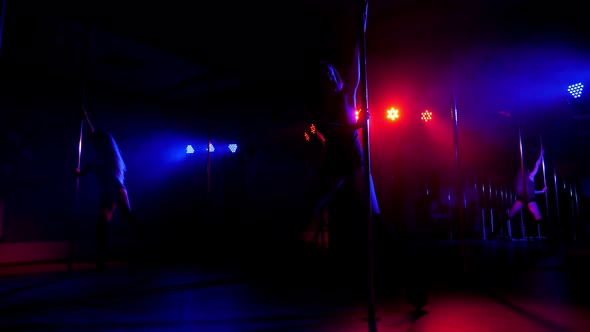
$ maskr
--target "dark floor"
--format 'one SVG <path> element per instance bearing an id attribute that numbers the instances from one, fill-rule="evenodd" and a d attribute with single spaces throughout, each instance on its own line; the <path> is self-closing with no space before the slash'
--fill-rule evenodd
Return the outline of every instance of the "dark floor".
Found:
<path id="1" fill-rule="evenodd" d="M 217 256 L 201 255 L 171 263 L 161 259 L 111 263 L 109 271 L 97 272 L 91 262 L 64 262 L 0 267 L 0 331 L 330 331 L 590 331 L 590 272 L 586 271 L 590 261 L 590 247 L 575 242 L 569 243 L 541 239 L 533 241 L 480 240 L 415 242 L 411 245 L 398 245 L 379 250 L 375 257 L 374 284 L 367 282 L 368 269 L 351 269 L 351 262 L 341 261 L 323 252 L 280 254 L 269 247 L 266 256 L 247 251 Z"/>

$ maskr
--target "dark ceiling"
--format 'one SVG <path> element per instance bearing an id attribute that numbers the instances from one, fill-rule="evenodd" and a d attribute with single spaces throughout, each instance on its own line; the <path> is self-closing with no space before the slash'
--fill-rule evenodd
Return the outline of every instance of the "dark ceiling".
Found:
<path id="1" fill-rule="evenodd" d="M 139 74 L 144 85 L 156 84 L 146 89 L 172 90 L 169 80 L 195 83 L 207 76 L 205 72 L 216 78 L 237 78 L 243 81 L 268 80 L 274 82 L 291 82 L 307 61 L 325 57 L 337 63 L 345 61 L 354 40 L 356 1 L 236 1 L 232 0 L 203 2 L 175 1 L 156 2 L 138 1 L 62 1 L 4 0 L 6 5 L 3 43 L 4 61 L 27 64 L 31 73 L 51 69 L 62 72 L 68 68 L 74 72 L 85 41 L 89 44 L 88 54 L 91 66 L 105 64 Z M 531 1 L 398 1 L 374 0 L 369 2 L 367 45 L 369 67 L 385 59 L 390 63 L 402 62 L 417 56 L 427 60 L 445 63 L 479 47 L 481 43 L 496 48 L 511 47 L 525 43 L 529 46 L 540 43 L 556 42 L 574 44 L 585 40 L 587 33 L 579 31 L 585 18 L 575 6 L 566 2 L 542 6 Z M 111 72 L 109 79 L 118 82 L 117 73 Z M 85 40 L 84 31 L 90 31 Z M 166 67 L 175 62 L 175 68 Z M 145 72 L 148 67 L 154 72 Z"/>
<path id="2" fill-rule="evenodd" d="M 314 1 L 159 1 L 55 1 L 5 0 L 2 52 L 3 78 L 11 84 L 27 86 L 31 82 L 50 82 L 54 86 L 77 86 L 86 78 L 88 84 L 119 93 L 132 94 L 154 101 L 189 105 L 204 96 L 213 94 L 247 96 L 256 90 L 256 98 L 284 97 L 297 92 L 302 82 L 305 65 L 320 58 L 328 59 L 339 65 L 345 64 L 354 42 L 357 9 L 355 1 L 322 0 Z M 515 126 L 506 126 L 506 115 L 510 115 L 511 123 L 526 124 L 539 128 L 555 123 L 557 112 L 563 112 L 566 86 L 574 81 L 582 81 L 589 76 L 586 41 L 588 36 L 584 13 L 575 2 L 562 1 L 544 4 L 530 1 L 399 1 L 373 0 L 368 2 L 367 61 L 371 102 L 381 108 L 392 99 L 405 108 L 433 107 L 447 110 L 453 105 L 453 91 L 464 121 L 489 139 L 497 139 L 504 129 L 513 133 Z M 561 129 L 568 123 L 553 127 Z"/>

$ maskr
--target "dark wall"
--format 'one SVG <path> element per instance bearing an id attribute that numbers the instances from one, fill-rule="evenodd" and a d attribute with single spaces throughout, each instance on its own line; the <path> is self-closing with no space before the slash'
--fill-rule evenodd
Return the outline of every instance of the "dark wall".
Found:
<path id="1" fill-rule="evenodd" d="M 318 164 L 307 148 L 303 135 L 308 125 L 297 100 L 284 97 L 207 100 L 199 107 L 148 103 L 140 98 L 93 91 L 89 97 L 88 112 L 95 127 L 111 131 L 122 150 L 128 166 L 127 183 L 133 207 L 141 220 L 146 223 L 151 246 L 158 251 L 182 257 L 196 247 L 208 246 L 218 251 L 258 249 L 270 254 L 267 248 L 293 244 L 306 223 Z M 76 89 L 61 89 L 32 84 L 27 89 L 13 88 L 6 84 L 1 102 L 2 158 L 2 195 L 5 201 L 2 242 L 62 241 L 68 239 L 70 229 L 74 229 L 78 255 L 87 256 L 93 253 L 96 189 L 92 178 L 83 178 L 77 183 L 72 170 L 77 166 L 80 129 L 80 100 Z M 372 168 L 384 220 L 402 234 L 414 232 L 423 219 L 432 220 L 432 215 L 423 216 L 426 189 L 430 200 L 437 200 L 449 210 L 456 204 L 456 197 L 446 198 L 456 192 L 456 170 L 452 124 L 449 119 L 434 123 L 428 129 L 419 122 L 394 124 L 376 118 L 371 121 Z M 461 126 L 459 135 L 462 176 L 481 183 L 510 184 L 519 161 L 517 143 L 509 150 L 502 144 L 482 139 L 475 130 Z M 131 230 L 116 213 L 113 223 L 110 244 L 115 252 L 127 253 L 134 242 Z M 217 150 L 211 154 L 210 192 L 207 188 L 207 141 L 209 133 Z M 524 140 L 529 152 L 539 147 L 537 134 L 527 131 Z M 580 177 L 579 169 L 563 161 L 560 176 Z M 543 142 L 549 154 L 558 149 L 554 133 Z M 227 148 L 228 143 L 236 143 L 240 146 L 234 155 Z M 185 150 L 187 144 L 192 144 L 197 153 L 187 156 Z M 518 142 L 517 131 L 510 127 L 512 140 Z M 476 213 L 469 224 L 475 229 L 478 224 Z M 549 160 L 548 172 L 555 168 L 554 160 Z M 447 236 L 448 229 L 442 229 L 442 237 Z M 82 164 L 87 153 L 83 147 Z M 83 131 L 83 144 L 87 133 Z"/>
<path id="2" fill-rule="evenodd" d="M 295 106 L 272 101 L 257 101 L 222 99 L 201 108 L 188 107 L 184 108 L 149 104 L 137 98 L 121 97 L 93 90 L 87 109 L 94 127 L 110 131 L 118 143 L 128 166 L 126 181 L 132 205 L 138 216 L 146 225 L 153 246 L 175 253 L 200 243 L 229 246 L 233 243 L 247 242 L 252 246 L 282 243 L 301 222 L 302 214 L 299 204 L 305 197 L 308 162 L 301 154 L 303 127 L 298 126 L 289 115 Z M 94 249 L 94 224 L 96 208 L 96 185 L 92 177 L 75 178 L 74 169 L 78 163 L 78 147 L 81 129 L 79 101 L 75 93 L 49 94 L 40 89 L 32 89 L 22 98 L 15 96 L 2 100 L 2 197 L 5 202 L 2 242 L 66 241 L 73 228 L 79 256 L 91 255 Z M 116 212 L 112 223 L 111 246 L 116 252 L 128 252 L 133 233 Z M 207 146 L 208 134 L 216 149 L 210 156 L 210 190 L 207 186 Z M 85 126 L 82 130 L 81 164 L 86 163 L 88 130 Z M 238 143 L 237 153 L 230 153 L 228 143 Z M 184 152 L 188 143 L 196 149 L 191 156 Z"/>

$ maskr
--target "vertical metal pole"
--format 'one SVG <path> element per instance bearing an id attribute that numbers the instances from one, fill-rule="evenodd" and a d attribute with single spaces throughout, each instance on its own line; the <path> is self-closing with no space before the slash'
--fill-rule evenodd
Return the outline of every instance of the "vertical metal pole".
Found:
<path id="1" fill-rule="evenodd" d="M 576 229 L 581 226 L 580 223 L 581 223 L 580 216 L 579 206 L 578 193 L 578 185 L 572 181 L 573 190 L 574 200 L 575 212 L 575 216 L 576 217 L 572 218 L 576 224 L 577 224 Z"/>
<path id="2" fill-rule="evenodd" d="M 461 245 L 461 253 L 463 260 L 463 269 L 466 273 L 467 266 L 465 250 L 464 237 L 464 210 L 462 204 L 460 203 L 463 199 L 461 175 L 460 166 L 459 149 L 458 136 L 458 112 L 456 98 L 456 90 L 453 82 L 453 102 L 452 115 L 453 123 L 454 145 L 454 152 L 456 168 L 456 188 L 458 220 L 459 224 L 459 229 Z"/>
<path id="3" fill-rule="evenodd" d="M 87 94 L 88 58 L 88 48 L 90 28 L 87 26 L 84 31 L 83 37 L 83 41 L 81 56 L 81 106 L 82 112 L 79 113 L 84 115 L 81 119 L 79 134 L 77 168 L 81 169 L 81 157 L 83 133 L 84 126 L 86 122 L 90 125 L 90 121 L 85 121 L 89 118 L 86 112 Z M 73 269 L 74 243 L 75 225 L 73 221 L 69 228 L 70 233 L 69 240 L 68 266 L 68 270 L 70 273 Z M 80 178 L 76 177 L 75 207 L 76 211 L 79 211 L 79 186 Z"/>
<path id="4" fill-rule="evenodd" d="M 368 247 L 368 321 L 371 327 L 375 322 L 374 270 L 373 218 L 372 217 L 373 210 L 371 198 L 371 175 L 369 121 L 368 94 L 367 64 L 366 55 L 366 28 L 368 8 L 368 0 L 359 0 L 359 13 L 358 28 L 359 50 L 360 72 L 360 91 L 362 112 L 365 112 L 365 122 L 362 128 L 362 137 L 364 164 L 364 170 L 366 201 Z"/>
<path id="5" fill-rule="evenodd" d="M 512 203 L 516 199 L 514 196 L 514 192 L 511 190 L 510 189 L 507 193 L 508 203 L 507 205 L 509 210 Z M 512 220 L 510 219 L 508 219 L 508 224 L 507 222 L 506 227 L 508 227 L 508 239 L 511 240 L 512 240 Z"/>
<path id="6" fill-rule="evenodd" d="M 75 230 L 74 232 L 75 222 L 71 222 L 71 224 L 69 228 L 70 235 L 69 233 L 68 250 L 68 272 L 72 272 L 73 270 L 74 243 L 74 236 Z M 78 151 L 77 168 L 80 169 L 81 167 L 81 158 L 82 146 L 83 130 L 85 121 L 86 120 L 82 119 L 80 125 L 79 137 L 78 144 Z M 79 188 L 80 178 L 76 176 L 75 199 L 75 209 L 78 213 L 79 209 Z"/>
<path id="7" fill-rule="evenodd" d="M 573 240 L 577 242 L 577 235 L 578 229 L 577 231 L 578 226 L 577 224 L 575 210 L 575 202 L 573 184 L 573 180 L 570 180 L 569 185 L 570 204 L 571 218 L 572 225 L 573 231 Z"/>
<path id="8" fill-rule="evenodd" d="M 482 238 L 483 240 L 487 240 L 487 234 L 485 222 L 486 214 L 485 215 L 485 210 L 482 206 L 481 213 L 482 211 L 481 215 L 482 221 L 481 225 L 482 229 Z"/>
<path id="9" fill-rule="evenodd" d="M 207 222 L 211 222 L 212 214 L 212 206 L 213 202 L 211 190 L 211 149 L 212 145 L 211 138 L 211 133 L 210 124 L 209 124 L 207 140 L 207 145 L 206 178 L 207 183 L 206 196 L 207 196 L 206 201 L 207 207 L 206 205 Z"/>
<path id="10" fill-rule="evenodd" d="M 507 200 L 508 198 L 507 206 L 509 210 L 510 208 L 510 207 L 513 201 L 514 201 L 513 194 L 512 190 L 508 189 L 508 185 L 507 188 Z M 507 220 L 507 235 L 509 240 L 512 240 L 512 233 L 511 224 L 511 220 L 509 217 Z"/>
<path id="11" fill-rule="evenodd" d="M 512 234 L 511 223 L 511 219 L 508 219 L 507 222 L 507 235 L 509 240 L 512 240 Z"/>
<path id="12" fill-rule="evenodd" d="M 207 154 L 207 195 L 210 196 L 211 192 L 211 133 L 209 128 L 208 132 L 208 136 L 207 143 L 208 141 Z"/>
<path id="13" fill-rule="evenodd" d="M 501 207 L 500 216 L 502 216 L 500 221 L 501 223 L 502 231 L 501 231 L 503 238 L 505 235 L 507 230 L 503 229 L 508 226 L 508 224 L 504 224 L 503 219 L 506 219 L 506 215 L 507 215 L 506 211 L 509 205 L 508 192 L 507 184 L 503 184 L 501 187 Z"/>
<path id="14" fill-rule="evenodd" d="M 490 231 L 493 237 L 494 231 L 494 218 L 493 203 L 494 203 L 493 199 L 492 180 L 490 176 L 488 179 L 489 204 L 490 218 Z"/>
<path id="15" fill-rule="evenodd" d="M 482 226 L 481 224 L 483 235 L 483 240 L 487 240 L 486 218 L 485 207 L 485 185 L 482 181 L 481 187 L 482 191 L 481 192 L 481 200 L 480 202 L 481 206 L 481 210 Z"/>
<path id="16" fill-rule="evenodd" d="M 527 197 L 526 186 L 526 181 L 525 176 L 526 176 L 524 167 L 523 148 L 521 129 L 519 126 L 519 151 L 520 155 L 521 177 L 522 187 L 523 193 L 523 197 Z M 520 213 L 521 217 L 521 230 L 523 238 L 523 240 L 526 236 L 526 230 L 524 222 L 524 216 L 521 209 Z"/>
<path id="17" fill-rule="evenodd" d="M 549 206 L 548 196 L 548 192 L 546 190 L 544 194 L 545 198 L 546 216 L 546 217 L 548 228 L 550 228 Z M 546 169 L 544 156 L 542 156 L 542 164 L 541 162 L 542 169 L 544 189 L 547 186 Z M 539 135 L 540 143 L 541 150 L 544 150 L 543 146 L 542 135 Z M 540 224 L 537 225 L 538 229 L 538 236 L 540 239 L 541 235 Z"/>
<path id="18" fill-rule="evenodd" d="M 524 220 L 525 217 L 523 213 L 523 209 L 522 208 L 519 212 L 521 221 L 521 229 L 522 239 L 526 239 L 527 238 L 526 233 L 526 229 L 525 225 Z"/>
<path id="19" fill-rule="evenodd" d="M 559 195 L 559 191 L 556 172 L 555 162 L 553 159 L 553 166 L 554 164 L 553 171 L 553 178 L 554 184 L 555 196 L 556 210 L 558 231 L 560 236 L 561 236 L 561 223 L 560 210 Z"/>
<path id="20" fill-rule="evenodd" d="M 211 136 L 211 129 L 213 120 L 212 113 L 213 95 L 213 74 L 210 70 L 207 74 L 208 106 L 209 110 L 207 114 L 207 147 L 206 170 L 206 216 L 205 220 L 209 223 L 213 222 L 212 221 L 213 209 L 213 203 L 211 181 L 211 149 L 212 145 Z"/>

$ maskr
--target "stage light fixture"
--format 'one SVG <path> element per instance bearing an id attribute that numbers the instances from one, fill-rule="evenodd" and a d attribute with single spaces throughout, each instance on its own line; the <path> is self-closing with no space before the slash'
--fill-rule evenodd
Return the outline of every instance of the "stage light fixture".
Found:
<path id="1" fill-rule="evenodd" d="M 568 86 L 568 91 L 572 96 L 573 98 L 577 98 L 581 97 L 584 86 L 582 83 L 577 83 Z"/>
<path id="2" fill-rule="evenodd" d="M 421 113 L 421 120 L 427 123 L 428 121 L 432 120 L 432 112 L 428 111 L 430 110 L 426 110 Z"/>
<path id="3" fill-rule="evenodd" d="M 310 137 L 308 133 L 306 132 L 304 132 L 304 134 L 305 140 L 309 142 L 310 141 Z"/>
<path id="4" fill-rule="evenodd" d="M 583 91 L 584 85 L 580 82 L 575 84 L 569 85 L 567 89 L 570 97 L 566 99 L 567 103 L 571 109 L 573 118 L 576 119 L 586 119 L 590 118 L 590 102 L 587 95 L 583 95 Z"/>
<path id="5" fill-rule="evenodd" d="M 311 124 L 310 126 L 310 130 L 311 134 L 316 134 L 316 128 L 314 124 Z"/>
<path id="6" fill-rule="evenodd" d="M 400 114 L 399 110 L 398 110 L 393 107 L 389 109 L 388 108 L 386 116 L 389 120 L 393 121 L 397 120 L 400 116 Z"/>
<path id="7" fill-rule="evenodd" d="M 189 154 L 190 154 L 194 153 L 194 149 L 190 143 L 189 145 L 187 145 L 186 149 L 186 153 Z"/>
<path id="8" fill-rule="evenodd" d="M 238 147 L 238 145 L 233 143 L 228 145 L 229 150 L 233 153 L 235 153 Z"/>
<path id="9" fill-rule="evenodd" d="M 209 143 L 209 148 L 207 150 L 211 152 L 214 152 L 215 150 L 215 148 L 212 143 Z"/>

